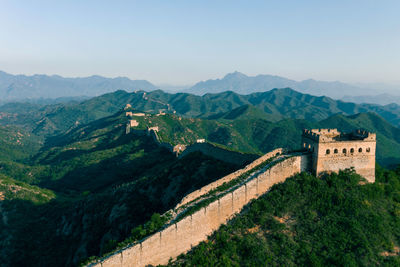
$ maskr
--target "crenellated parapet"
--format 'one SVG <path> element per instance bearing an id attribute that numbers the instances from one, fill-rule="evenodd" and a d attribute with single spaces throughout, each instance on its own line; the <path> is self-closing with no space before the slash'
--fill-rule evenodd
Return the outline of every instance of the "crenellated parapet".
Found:
<path id="1" fill-rule="evenodd" d="M 363 141 L 371 141 L 376 140 L 376 134 L 369 132 L 365 130 L 359 129 L 349 133 L 342 133 L 335 129 L 304 129 L 302 133 L 302 137 L 308 139 L 318 142 L 327 142 L 350 141 L 356 140 Z"/>
<path id="2" fill-rule="evenodd" d="M 168 264 L 168 260 L 177 258 L 179 255 L 188 251 L 203 241 L 223 224 L 225 224 L 237 213 L 241 211 L 244 206 L 254 199 L 267 192 L 275 184 L 284 182 L 288 178 L 307 169 L 308 155 L 297 154 L 295 155 L 287 155 L 279 160 L 274 164 L 253 175 L 252 173 L 248 179 L 219 195 L 212 202 L 193 213 L 178 220 L 172 222 L 160 231 L 138 242 L 124 248 L 96 262 L 89 264 L 89 266 L 94 267 L 135 266 L 154 266 L 162 264 Z M 265 160 L 264 156 L 261 160 Z"/>

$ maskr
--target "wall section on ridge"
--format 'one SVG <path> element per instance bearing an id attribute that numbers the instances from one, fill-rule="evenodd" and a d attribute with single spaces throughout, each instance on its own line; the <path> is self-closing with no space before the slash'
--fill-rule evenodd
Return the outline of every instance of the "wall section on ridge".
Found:
<path id="1" fill-rule="evenodd" d="M 283 154 L 283 148 L 278 148 L 262 156 L 246 166 L 244 168 L 227 175 L 222 178 L 201 188 L 191 193 L 184 197 L 181 201 L 175 208 L 176 209 L 196 199 L 201 196 L 206 194 L 212 190 L 215 189 L 225 183 L 227 183 L 243 174 L 278 154 Z"/>
<path id="2" fill-rule="evenodd" d="M 136 245 L 129 247 L 110 256 L 97 263 L 91 264 L 91 266 L 102 267 L 129 266 L 142 266 L 163 264 L 167 264 L 170 258 L 174 259 L 181 254 L 186 252 L 203 241 L 223 224 L 227 223 L 231 218 L 253 199 L 267 192 L 274 184 L 282 182 L 288 178 L 305 170 L 308 160 L 308 155 L 301 155 L 288 158 L 276 164 L 261 174 L 246 183 L 209 204 L 207 207 L 202 208 L 191 215 L 184 218 L 180 221 L 170 225 L 161 231 L 154 234 Z"/>

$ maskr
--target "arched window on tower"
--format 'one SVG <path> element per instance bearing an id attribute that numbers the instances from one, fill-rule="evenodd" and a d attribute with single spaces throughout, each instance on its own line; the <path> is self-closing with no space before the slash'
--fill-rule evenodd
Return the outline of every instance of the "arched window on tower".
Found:
<path id="1" fill-rule="evenodd" d="M 342 150 L 343 154 L 346 154 L 347 153 L 347 149 L 345 148 Z"/>
<path id="2" fill-rule="evenodd" d="M 334 149 L 334 154 L 337 154 L 338 153 L 338 149 Z"/>
<path id="3" fill-rule="evenodd" d="M 368 147 L 366 150 L 366 152 L 370 152 L 370 148 Z"/>
<path id="4" fill-rule="evenodd" d="M 350 153 L 354 153 L 354 148 L 351 148 L 350 151 Z"/>
<path id="5" fill-rule="evenodd" d="M 326 152 L 326 154 L 330 154 L 330 149 L 327 149 Z"/>
<path id="6" fill-rule="evenodd" d="M 360 154 L 362 152 L 362 148 L 359 148 L 358 151 Z"/>

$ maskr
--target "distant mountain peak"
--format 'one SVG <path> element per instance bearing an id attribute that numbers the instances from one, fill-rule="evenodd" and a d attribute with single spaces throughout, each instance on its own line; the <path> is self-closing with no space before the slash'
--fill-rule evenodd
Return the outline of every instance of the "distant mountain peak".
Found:
<path id="1" fill-rule="evenodd" d="M 94 75 L 87 77 L 67 78 L 57 75 L 53 75 L 37 74 L 29 76 L 25 75 L 13 75 L 0 71 L 0 99 L 2 102 L 9 101 L 19 101 L 29 99 L 69 97 L 84 96 L 95 96 L 112 92 L 116 90 L 121 89 L 128 91 L 141 90 L 149 91 L 157 89 L 156 86 L 145 80 L 131 80 L 126 77 L 107 78 L 99 75 Z M 9 90 L 11 86 L 13 90 Z"/>
<path id="2" fill-rule="evenodd" d="M 240 72 L 236 71 L 232 72 L 234 73 L 229 73 L 224 76 L 223 79 L 241 78 L 248 78 L 248 76 Z"/>
<path id="3" fill-rule="evenodd" d="M 340 99 L 349 92 L 355 95 L 373 94 L 374 90 L 359 87 L 337 81 L 331 82 L 308 79 L 301 81 L 297 81 L 274 75 L 262 74 L 255 76 L 248 76 L 240 72 L 236 71 L 235 72 L 226 74 L 222 79 L 218 79 L 203 81 L 196 84 L 187 90 L 185 92 L 201 95 L 208 93 L 217 93 L 230 90 L 240 94 L 248 94 L 258 92 L 263 92 L 271 90 L 275 88 L 291 88 L 302 93 L 318 96 L 328 96 L 336 99 Z"/>

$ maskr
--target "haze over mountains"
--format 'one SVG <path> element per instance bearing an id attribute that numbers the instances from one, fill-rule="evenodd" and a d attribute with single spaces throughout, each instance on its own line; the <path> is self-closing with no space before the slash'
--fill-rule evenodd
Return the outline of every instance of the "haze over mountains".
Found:
<path id="1" fill-rule="evenodd" d="M 344 96 L 355 96 L 364 95 L 367 102 L 364 103 L 376 103 L 371 95 L 375 95 L 379 94 L 383 91 L 385 86 L 381 84 L 379 90 L 375 89 L 364 84 L 364 86 L 353 85 L 337 81 L 330 82 L 328 81 L 318 81 L 313 79 L 309 79 L 301 81 L 297 81 L 278 76 L 266 75 L 248 76 L 239 72 L 235 72 L 226 75 L 221 79 L 203 81 L 196 84 L 185 92 L 187 92 L 201 95 L 207 93 L 216 93 L 226 91 L 233 91 L 242 94 L 267 91 L 276 88 L 291 88 L 300 92 L 317 96 L 328 96 L 336 99 L 340 99 Z M 378 104 L 385 104 L 392 103 L 389 99 L 380 98 Z M 395 92 L 394 87 L 386 86 L 386 92 Z"/>
<path id="2" fill-rule="evenodd" d="M 0 71 L 0 103 L 25 100 L 36 101 L 39 99 L 54 99 L 58 98 L 58 102 L 69 100 L 71 98 L 96 96 L 118 90 L 124 90 L 130 92 L 137 90 L 152 91 L 160 87 L 167 91 L 184 92 L 199 95 L 203 95 L 207 93 L 218 93 L 226 91 L 232 91 L 241 94 L 249 94 L 257 92 L 263 92 L 271 90 L 275 88 L 291 88 L 302 93 L 318 96 L 326 96 L 351 102 L 360 103 L 372 103 L 379 104 L 400 103 L 400 96 L 392 96 L 397 93 L 394 86 L 386 86 L 379 83 L 378 90 L 366 84 L 357 85 L 353 85 L 337 81 L 331 82 L 310 79 L 302 81 L 297 81 L 278 76 L 266 75 L 248 76 L 239 72 L 230 73 L 219 79 L 203 81 L 199 82 L 192 86 L 155 85 L 148 81 L 144 80 L 132 80 L 126 77 L 108 78 L 96 75 L 88 77 L 76 78 L 66 78 L 56 75 L 35 75 L 31 76 L 21 75 L 13 75 Z"/>
<path id="3" fill-rule="evenodd" d="M 95 96 L 121 89 L 131 91 L 140 89 L 145 90 L 155 90 L 157 87 L 145 80 L 131 80 L 125 77 L 107 78 L 100 76 L 94 76 L 79 78 L 66 78 L 56 75 L 49 76 L 47 75 L 35 75 L 31 76 L 21 75 L 13 75 L 0 71 L 0 102 L 19 100 L 45 98 L 75 97 L 80 96 Z"/>
<path id="4" fill-rule="evenodd" d="M 400 96 L 396 95 L 393 95 L 385 93 L 384 94 L 374 95 L 364 95 L 354 96 L 346 95 L 340 99 L 347 102 L 360 103 L 372 103 L 376 104 L 385 105 L 393 103 L 400 104 Z"/>

